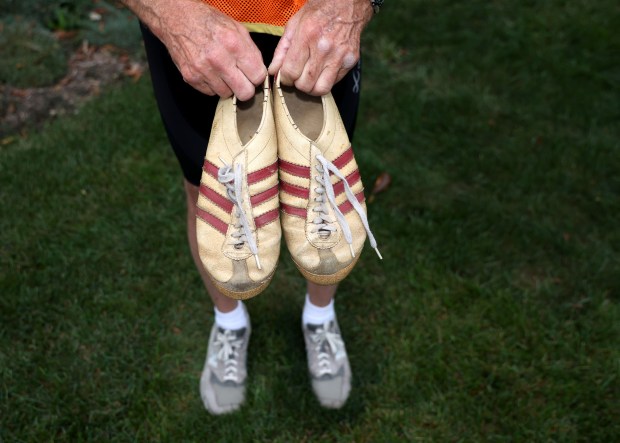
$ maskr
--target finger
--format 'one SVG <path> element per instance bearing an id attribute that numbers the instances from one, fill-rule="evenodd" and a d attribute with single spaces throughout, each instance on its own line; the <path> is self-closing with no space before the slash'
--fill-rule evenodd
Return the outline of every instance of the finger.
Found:
<path id="1" fill-rule="evenodd" d="M 211 69 L 207 78 L 209 85 L 216 93 L 222 97 L 227 97 L 234 93 L 241 101 L 247 100 L 255 94 L 255 86 L 237 66 L 238 59 L 234 58 L 236 54 L 227 54 L 212 64 Z M 259 64 L 258 67 L 264 69 L 264 65 Z M 239 54 L 240 58 L 245 54 Z"/>
<path id="2" fill-rule="evenodd" d="M 295 86 L 299 89 L 310 94 L 315 89 L 316 84 L 322 73 L 328 66 L 328 60 L 333 50 L 333 45 L 327 38 L 321 38 L 316 42 L 316 46 L 310 50 L 310 56 L 306 62 L 301 76 L 295 81 Z M 340 66 L 337 64 L 334 66 Z M 338 68 L 336 67 L 336 73 Z"/>
<path id="3" fill-rule="evenodd" d="M 222 79 L 226 85 L 239 100 L 244 101 L 248 100 L 255 95 L 255 86 L 236 66 L 235 69 L 223 74 Z"/>
<path id="4" fill-rule="evenodd" d="M 339 82 L 343 78 L 345 77 L 352 68 L 356 66 L 360 58 L 352 53 L 348 53 L 342 58 L 342 63 L 337 75 L 335 83 Z"/>
<path id="5" fill-rule="evenodd" d="M 216 93 L 205 80 L 203 76 L 199 75 L 194 72 L 184 73 L 186 74 L 181 73 L 179 68 L 179 71 L 181 74 L 183 81 L 193 88 L 202 93 L 211 96 L 217 95 Z"/>
<path id="6" fill-rule="evenodd" d="M 186 81 L 190 86 L 203 94 L 210 96 L 214 96 L 217 95 L 209 85 L 205 82 L 191 83 Z"/>
<path id="7" fill-rule="evenodd" d="M 233 93 L 230 87 L 218 76 L 213 76 L 206 79 L 205 83 L 215 94 L 223 98 L 229 98 Z"/>
<path id="8" fill-rule="evenodd" d="M 267 74 L 267 70 L 265 66 L 262 62 L 262 60 L 258 63 L 249 60 L 245 58 L 237 59 L 237 67 L 241 73 L 248 81 L 257 86 L 263 83 Z"/>
<path id="9" fill-rule="evenodd" d="M 292 45 L 287 54 L 280 69 L 282 84 L 292 86 L 302 75 L 311 56 L 310 51 L 307 45 Z M 311 66 L 307 69 L 313 69 Z"/>
<path id="10" fill-rule="evenodd" d="M 286 55 L 290 47 L 293 33 L 296 28 L 297 19 L 296 16 L 290 19 L 285 28 L 285 30 L 277 45 L 271 62 L 268 68 L 269 75 L 275 76 L 281 68 Z"/>
<path id="11" fill-rule="evenodd" d="M 267 75 L 267 70 L 264 64 L 261 52 L 256 45 L 245 28 L 241 27 L 242 37 L 241 52 L 233 56 L 236 58 L 236 66 L 247 79 L 254 85 L 261 85 Z"/>
<path id="12" fill-rule="evenodd" d="M 313 88 L 310 92 L 311 95 L 321 96 L 326 94 L 330 92 L 337 80 L 339 74 L 342 69 L 336 66 L 326 66 L 320 74 L 319 77 L 315 83 Z"/>
<path id="13" fill-rule="evenodd" d="M 282 84 L 290 86 L 294 84 L 297 79 L 302 75 L 306 64 L 311 55 L 311 51 L 305 36 L 291 31 L 290 33 L 286 38 L 290 40 L 290 44 L 282 61 L 279 70 Z"/>
<path id="14" fill-rule="evenodd" d="M 336 80 L 335 78 L 334 85 L 339 82 L 349 73 L 350 69 L 348 69 L 340 68 L 337 73 Z"/>
<path id="15" fill-rule="evenodd" d="M 290 40 L 289 40 L 283 36 L 278 43 L 276 48 L 271 62 L 268 68 L 269 74 L 275 76 L 281 68 L 286 55 L 290 47 Z"/>
<path id="16" fill-rule="evenodd" d="M 309 93 L 312 91 L 321 72 L 320 63 L 314 58 L 310 57 L 304 66 L 302 73 L 297 80 L 294 81 L 294 84 L 297 89 L 304 92 Z"/>

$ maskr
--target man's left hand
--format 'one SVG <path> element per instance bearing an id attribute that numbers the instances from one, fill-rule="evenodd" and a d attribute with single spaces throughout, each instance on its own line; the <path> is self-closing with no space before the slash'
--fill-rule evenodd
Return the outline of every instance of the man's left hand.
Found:
<path id="1" fill-rule="evenodd" d="M 357 64 L 360 54 L 360 40 L 362 31 L 373 15 L 373 10 L 369 0 L 308 0 L 306 4 L 291 18 L 287 24 L 283 35 L 275 50 L 273 60 L 268 69 L 270 75 L 275 75 L 280 72 L 282 84 L 293 85 L 299 90 L 314 95 L 323 95 L 329 92 L 335 83 L 341 79 Z"/>

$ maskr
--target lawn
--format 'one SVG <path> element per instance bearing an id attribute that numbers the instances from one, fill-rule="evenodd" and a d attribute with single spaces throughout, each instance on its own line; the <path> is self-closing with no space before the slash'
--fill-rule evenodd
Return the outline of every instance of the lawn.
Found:
<path id="1" fill-rule="evenodd" d="M 369 219 L 384 258 L 381 262 L 368 247 L 351 276 L 341 285 L 336 306 L 354 373 L 352 397 L 342 411 L 323 411 L 313 397 L 308 381 L 300 324 L 304 285 L 285 250 L 272 286 L 248 304 L 254 328 L 249 357 L 248 401 L 240 413 L 214 418 L 203 409 L 197 388 L 214 312 L 193 266 L 185 240 L 183 182 L 158 117 L 148 77 L 126 82 L 89 101 L 77 114 L 56 119 L 42 130 L 0 145 L 0 442 L 160 441 L 391 442 L 613 442 L 620 436 L 620 88 L 620 8 L 612 0 L 578 1 L 389 0 L 364 35 L 363 102 L 354 146 L 368 192 L 380 172 L 392 174 L 392 185 L 369 205 Z"/>

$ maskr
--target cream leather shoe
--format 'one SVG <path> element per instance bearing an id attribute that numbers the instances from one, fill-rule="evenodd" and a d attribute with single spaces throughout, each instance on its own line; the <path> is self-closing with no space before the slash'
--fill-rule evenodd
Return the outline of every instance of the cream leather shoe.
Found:
<path id="1" fill-rule="evenodd" d="M 353 151 L 336 105 L 331 93 L 321 97 L 312 97 L 291 87 L 281 86 L 278 75 L 275 85 L 274 115 L 278 140 L 280 183 L 281 222 L 287 246 L 297 267 L 307 279 L 318 284 L 328 285 L 337 283 L 346 277 L 358 261 L 367 234 L 371 245 L 380 257 L 376 242 L 368 226 L 363 186 Z"/>
<path id="2" fill-rule="evenodd" d="M 280 249 L 281 230 L 279 216 L 277 161 L 277 144 L 268 79 L 251 101 L 238 102 L 235 97 L 220 100 L 217 107 L 204 163 L 197 207 L 197 237 L 201 261 L 216 287 L 226 296 L 237 299 L 245 299 L 257 295 L 267 287 L 276 268 Z"/>

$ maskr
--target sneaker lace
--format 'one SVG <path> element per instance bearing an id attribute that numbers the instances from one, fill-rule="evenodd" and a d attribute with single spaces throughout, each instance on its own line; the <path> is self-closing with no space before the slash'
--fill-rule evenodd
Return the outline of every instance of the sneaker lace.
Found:
<path id="1" fill-rule="evenodd" d="M 222 330 L 217 332 L 216 338 L 213 344 L 219 348 L 216 358 L 224 363 L 224 372 L 223 381 L 238 381 L 238 351 L 243 343 L 243 339 L 238 337 L 230 330 Z"/>
<path id="2" fill-rule="evenodd" d="M 233 239 L 232 243 L 236 249 L 240 249 L 244 243 L 247 243 L 255 259 L 258 269 L 262 269 L 260 262 L 255 238 L 252 233 L 249 224 L 247 216 L 242 205 L 243 201 L 242 196 L 243 168 L 241 164 L 236 164 L 234 170 L 232 166 L 220 159 L 224 165 L 218 169 L 218 181 L 226 186 L 228 198 L 232 201 L 235 206 L 235 215 L 237 219 L 235 226 L 236 230 L 231 235 Z"/>
<path id="3" fill-rule="evenodd" d="M 340 334 L 329 329 L 329 324 L 325 323 L 317 328 L 314 332 L 310 334 L 310 340 L 315 346 L 315 350 L 317 354 L 318 362 L 318 376 L 332 373 L 332 356 L 338 357 L 344 350 L 344 343 Z"/>
<path id="4" fill-rule="evenodd" d="M 317 205 L 312 209 L 319 214 L 312 220 L 316 227 L 312 232 L 319 232 L 320 236 L 325 237 L 329 236 L 336 228 L 327 224 L 333 222 L 329 216 L 326 204 L 329 203 L 334 211 L 338 222 L 342 229 L 345 239 L 349 245 L 352 257 L 356 257 L 354 251 L 352 244 L 352 234 L 348 223 L 345 217 L 338 207 L 335 201 L 335 195 L 330 177 L 330 171 L 343 182 L 345 194 L 360 218 L 368 236 L 371 245 L 381 260 L 382 257 L 378 249 L 377 243 L 369 227 L 368 220 L 365 212 L 352 191 L 345 176 L 340 171 L 337 167 L 323 156 L 319 154 L 316 157 L 320 164 L 315 166 L 320 175 L 314 176 L 319 185 L 315 190 L 318 195 L 315 199 Z"/>

